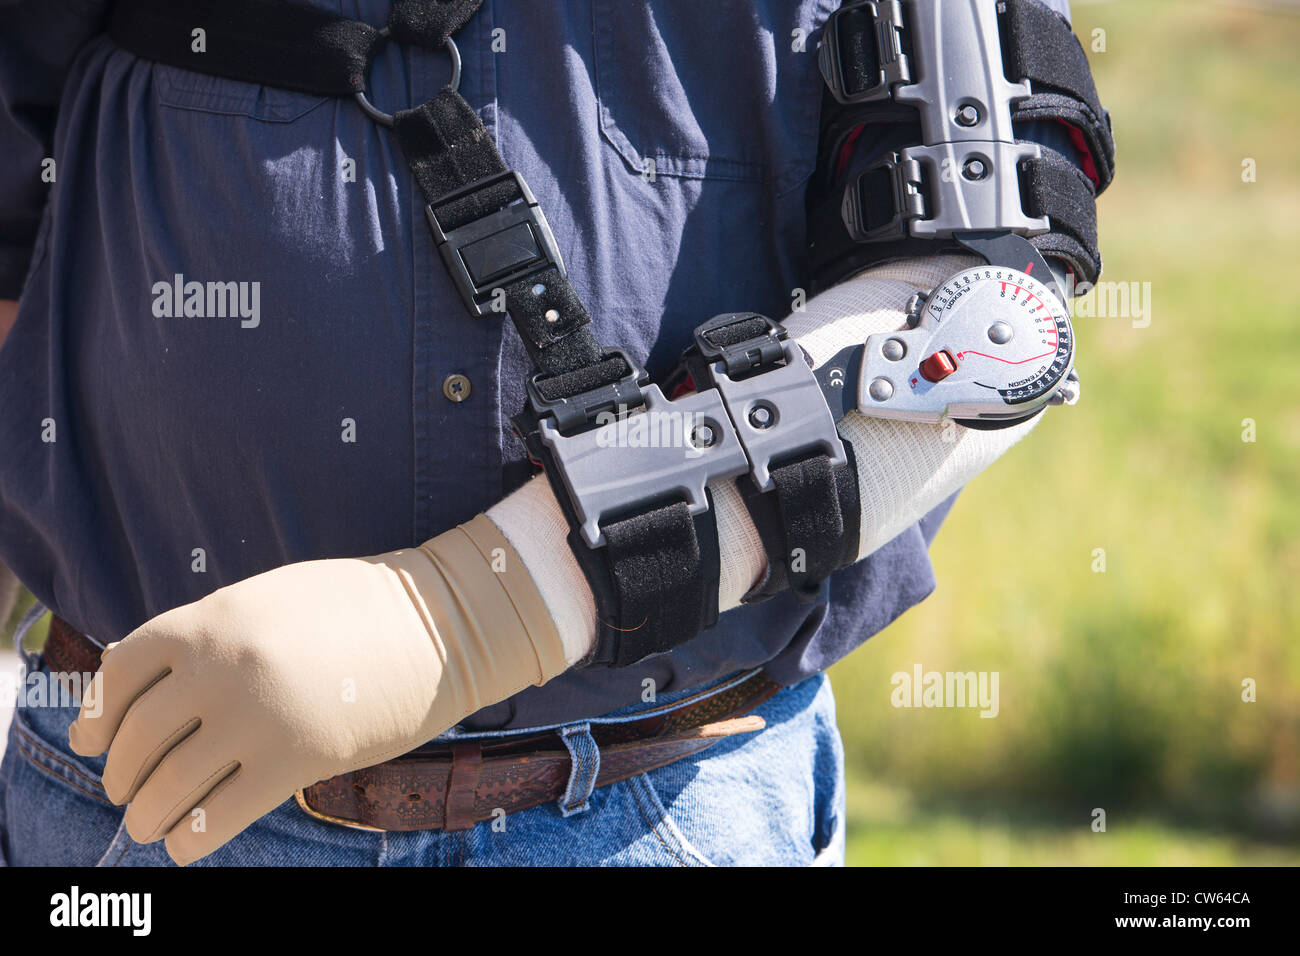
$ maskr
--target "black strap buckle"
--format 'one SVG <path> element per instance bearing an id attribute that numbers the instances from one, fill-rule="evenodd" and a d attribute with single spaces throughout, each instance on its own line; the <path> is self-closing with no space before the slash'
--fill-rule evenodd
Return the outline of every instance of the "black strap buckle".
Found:
<path id="1" fill-rule="evenodd" d="M 824 27 L 819 55 L 819 68 L 835 100 L 843 105 L 890 100 L 893 85 L 911 82 L 910 59 L 904 45 L 904 26 L 901 3 L 897 0 L 867 0 L 844 6 L 831 14 Z M 846 63 L 862 67 L 851 76 L 845 72 Z M 859 72 L 875 81 L 864 87 L 857 76 Z"/>
<path id="2" fill-rule="evenodd" d="M 623 362 L 626 372 L 615 381 L 572 395 L 548 398 L 542 393 L 547 381 L 557 377 L 538 373 L 531 375 L 526 382 L 528 412 L 534 423 L 547 416 L 553 417 L 556 426 L 562 435 L 587 429 L 598 423 L 598 416 L 603 412 L 621 415 L 632 409 L 645 405 L 644 387 L 649 383 L 649 373 L 624 351 L 612 350 L 602 357 L 602 362 L 618 359 Z"/>
<path id="3" fill-rule="evenodd" d="M 720 314 L 694 329 L 695 346 L 700 355 L 710 366 L 721 360 L 728 375 L 738 377 L 755 370 L 764 370 L 784 361 L 784 349 L 782 344 L 788 336 L 787 329 L 768 317 L 750 312 Z"/>
<path id="4" fill-rule="evenodd" d="M 922 167 L 918 161 L 904 158 L 898 153 L 891 153 L 864 170 L 846 185 L 840 215 L 849 234 L 856 242 L 870 242 L 908 238 L 910 221 L 925 219 Z"/>
<path id="5" fill-rule="evenodd" d="M 426 206 L 426 215 L 444 262 L 466 306 L 472 314 L 485 315 L 493 311 L 495 290 L 553 266 L 566 278 L 567 273 L 553 233 L 537 201 L 521 175 L 513 170 L 483 178 L 438 200 L 439 207 L 444 208 L 457 200 L 513 179 L 518 192 L 519 200 L 448 231 L 440 223 L 432 205 Z"/>

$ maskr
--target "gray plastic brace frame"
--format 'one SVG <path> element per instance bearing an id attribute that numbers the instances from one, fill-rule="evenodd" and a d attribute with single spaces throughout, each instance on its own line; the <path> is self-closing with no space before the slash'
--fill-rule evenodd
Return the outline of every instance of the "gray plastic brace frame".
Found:
<path id="1" fill-rule="evenodd" d="M 893 169 L 897 196 L 919 195 L 920 172 L 924 170 L 928 195 L 921 209 L 900 208 L 898 228 L 888 235 L 884 229 L 865 237 L 852 212 L 858 188 L 857 181 L 848 184 L 845 201 L 845 225 L 862 241 L 896 239 L 903 235 L 921 238 L 947 238 L 964 231 L 1007 231 L 1030 237 L 1050 231 L 1048 218 L 1026 216 L 1021 205 L 1018 168 L 1021 161 L 1042 157 L 1038 145 L 1015 142 L 1010 106 L 1031 94 L 1029 81 L 1009 82 L 1005 76 L 995 0 L 882 0 L 870 4 L 891 22 L 901 21 L 911 37 L 912 56 L 904 56 L 898 72 L 915 80 L 892 88 L 893 101 L 917 108 L 922 129 L 923 145 L 903 148 Z M 837 58 L 823 57 L 824 72 Z M 828 78 L 834 92 L 836 78 Z"/>
<path id="2" fill-rule="evenodd" d="M 570 436 L 563 435 L 548 417 L 539 422 L 540 440 L 549 448 L 570 497 L 584 540 L 591 549 L 606 545 L 601 522 L 674 498 L 686 501 L 692 516 L 709 510 L 705 488 L 711 481 L 742 475 L 751 467 L 718 391 L 707 390 L 670 402 L 655 384 L 644 388 L 645 409 L 635 414 L 614 414 L 597 428 Z"/>
<path id="3" fill-rule="evenodd" d="M 611 419 L 588 431 L 566 436 L 546 417 L 539 421 L 539 439 L 550 451 L 573 506 L 584 540 L 591 549 L 605 546 L 602 522 L 675 497 L 686 502 L 692 516 L 708 511 L 707 484 L 749 473 L 759 492 L 776 487 L 771 475 L 772 464 L 809 453 L 825 452 L 834 467 L 847 465 L 847 457 L 821 386 L 796 343 L 782 342 L 785 363 L 741 379 L 731 378 L 722 360 L 710 364 L 714 386 L 670 402 L 653 383 L 644 388 L 645 409 L 633 415 L 610 413 Z"/>
<path id="4" fill-rule="evenodd" d="M 788 340 L 782 343 L 785 364 L 737 381 L 727 373 L 725 362 L 718 361 L 711 364 L 713 382 L 725 405 L 748 459 L 753 482 L 761 493 L 776 487 L 769 471 L 773 463 L 819 450 L 829 456 L 833 468 L 848 464 L 831 410 L 822 394 L 820 385 L 797 344 Z"/>

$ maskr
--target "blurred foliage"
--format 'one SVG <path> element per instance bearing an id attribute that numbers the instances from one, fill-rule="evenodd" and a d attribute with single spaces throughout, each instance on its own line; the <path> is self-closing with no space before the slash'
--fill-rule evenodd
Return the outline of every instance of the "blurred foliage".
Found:
<path id="1" fill-rule="evenodd" d="M 1151 284 L 1151 324 L 1120 318 L 1077 319 L 1083 401 L 1072 409 L 1050 411 L 1045 425 L 965 490 L 932 549 L 939 587 L 933 596 L 832 671 L 850 768 L 850 863 L 1157 863 L 1300 862 L 1300 507 L 1300 379 L 1294 366 L 1300 302 L 1282 286 L 1295 266 L 1300 216 L 1300 129 L 1293 119 L 1300 92 L 1300 8 L 1273 3 L 1074 2 L 1074 20 L 1114 123 L 1118 145 L 1117 180 L 1099 203 L 1106 281 Z M 928 671 L 999 671 L 1002 712 L 984 720 L 974 710 L 894 709 L 889 676 L 919 663 Z M 1092 809 L 1107 810 L 1107 833 L 1091 832 Z M 1257 681 L 1257 703 L 1241 701 L 1245 678 Z M 1257 182 L 1243 182 L 1244 160 L 1255 160 Z M 1244 419 L 1254 420 L 1258 440 L 1243 442 Z M 1094 573 L 1095 548 L 1105 551 L 1105 573 Z"/>
<path id="2" fill-rule="evenodd" d="M 0 621 L 0 650 L 8 650 L 12 648 L 14 635 L 17 627 L 26 611 L 35 603 L 31 595 L 25 589 L 19 588 L 17 599 L 7 619 Z M 33 626 L 25 638 L 24 645 L 28 650 L 35 650 L 43 647 L 45 637 L 48 631 L 49 621 L 47 616 Z"/>

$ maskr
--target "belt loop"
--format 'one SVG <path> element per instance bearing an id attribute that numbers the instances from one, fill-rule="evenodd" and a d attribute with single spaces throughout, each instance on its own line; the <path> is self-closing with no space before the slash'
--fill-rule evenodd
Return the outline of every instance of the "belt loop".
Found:
<path id="1" fill-rule="evenodd" d="M 476 794 L 482 762 L 482 744 L 479 740 L 456 741 L 451 744 L 452 762 L 445 805 L 445 818 L 444 829 L 449 832 L 469 829 L 478 822 L 475 812 Z"/>
<path id="2" fill-rule="evenodd" d="M 24 667 L 24 672 L 20 679 L 24 679 L 26 675 L 39 669 L 41 655 L 39 651 L 28 651 L 24 646 L 24 639 L 33 626 L 48 612 L 47 608 L 38 601 L 33 604 L 24 614 L 16 627 L 13 637 L 14 647 Z"/>
<path id="3" fill-rule="evenodd" d="M 593 792 L 600 767 L 600 750 L 590 732 L 590 723 L 585 722 L 563 727 L 559 732 L 570 755 L 572 766 L 568 784 L 558 803 L 561 814 L 565 818 L 589 810 L 589 797 Z"/>

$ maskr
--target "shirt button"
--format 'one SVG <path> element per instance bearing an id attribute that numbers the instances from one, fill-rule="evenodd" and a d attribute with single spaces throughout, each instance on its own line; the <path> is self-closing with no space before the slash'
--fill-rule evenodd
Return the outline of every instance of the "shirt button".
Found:
<path id="1" fill-rule="evenodd" d="M 457 403 L 465 401 L 469 397 L 471 390 L 471 383 L 467 376 L 460 373 L 454 373 L 446 377 L 442 385 L 443 394 L 450 402 Z"/>

